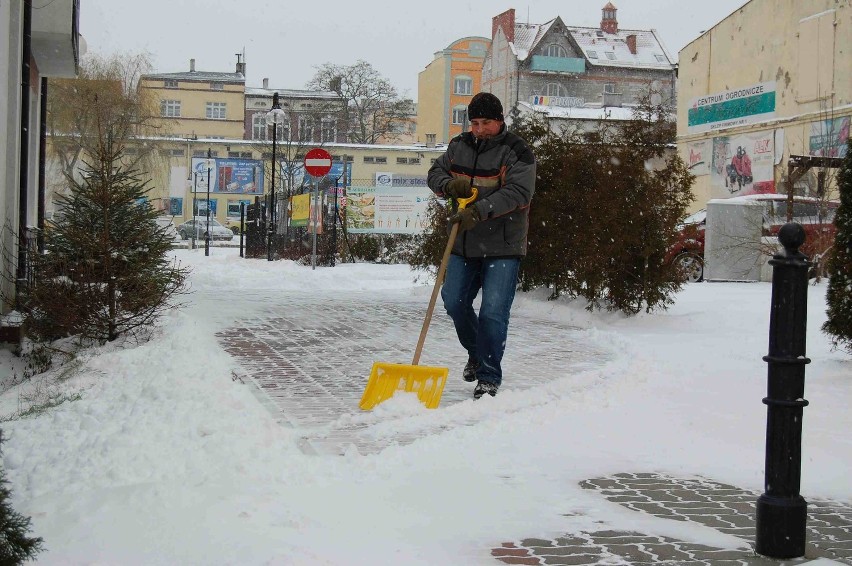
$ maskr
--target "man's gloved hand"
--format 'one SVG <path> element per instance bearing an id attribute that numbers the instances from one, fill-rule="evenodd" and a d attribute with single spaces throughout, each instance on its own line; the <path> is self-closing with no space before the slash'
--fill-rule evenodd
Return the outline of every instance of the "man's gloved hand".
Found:
<path id="1" fill-rule="evenodd" d="M 472 187 L 469 179 L 459 178 L 454 178 L 446 184 L 443 190 L 444 195 L 448 197 L 459 198 L 469 198 L 472 194 Z"/>
<path id="2" fill-rule="evenodd" d="M 471 229 L 480 219 L 479 213 L 478 213 L 476 208 L 471 207 L 469 208 L 465 208 L 460 210 L 449 219 L 450 224 L 458 222 L 460 231 L 465 231 Z"/>

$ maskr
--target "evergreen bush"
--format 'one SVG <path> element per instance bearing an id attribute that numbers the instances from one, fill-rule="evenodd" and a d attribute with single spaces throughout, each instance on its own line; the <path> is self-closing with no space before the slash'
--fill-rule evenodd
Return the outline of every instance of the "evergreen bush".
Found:
<path id="1" fill-rule="evenodd" d="M 852 354 L 852 137 L 847 143 L 847 150 L 838 175 L 838 187 L 840 204 L 836 212 L 834 220 L 836 231 L 833 249 L 827 267 L 829 279 L 826 296 L 827 306 L 827 319 L 822 328 L 824 332 L 831 336 L 834 347 L 843 347 Z"/>
<path id="2" fill-rule="evenodd" d="M 4 469 L 0 466 L 0 564 L 7 565 L 18 565 L 35 558 L 37 554 L 43 550 L 43 539 L 29 537 L 30 527 L 30 519 L 16 512 L 11 505 L 11 493 Z M 0 430 L 0 445 L 3 441 L 3 434 Z"/>

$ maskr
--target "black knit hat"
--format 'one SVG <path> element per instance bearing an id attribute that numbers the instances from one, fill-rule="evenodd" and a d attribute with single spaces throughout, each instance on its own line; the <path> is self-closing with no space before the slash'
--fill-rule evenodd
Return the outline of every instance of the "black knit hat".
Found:
<path id="1" fill-rule="evenodd" d="M 491 119 L 500 121 L 504 121 L 503 108 L 499 99 L 494 95 L 488 92 L 480 92 L 474 96 L 468 106 L 468 120 L 480 118 Z"/>

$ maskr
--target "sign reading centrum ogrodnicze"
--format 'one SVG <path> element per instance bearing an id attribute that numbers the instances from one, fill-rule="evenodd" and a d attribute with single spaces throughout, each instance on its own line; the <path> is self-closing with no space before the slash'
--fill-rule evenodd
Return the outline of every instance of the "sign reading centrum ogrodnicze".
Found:
<path id="1" fill-rule="evenodd" d="M 688 133 L 694 133 L 712 131 L 759 122 L 768 118 L 774 117 L 776 104 L 776 82 L 766 82 L 713 94 L 696 97 L 691 100 L 688 111 Z"/>

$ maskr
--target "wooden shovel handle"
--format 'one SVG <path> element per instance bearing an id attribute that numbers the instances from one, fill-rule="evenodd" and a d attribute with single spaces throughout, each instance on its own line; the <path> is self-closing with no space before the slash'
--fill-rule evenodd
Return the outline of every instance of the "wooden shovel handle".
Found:
<path id="1" fill-rule="evenodd" d="M 439 291 L 442 285 L 448 262 L 454 243 L 458 233 L 459 223 L 455 222 L 452 226 L 439 268 L 423 324 L 413 358 L 412 365 L 418 365 L 436 302 Z M 465 208 L 469 203 L 475 201 L 477 194 L 477 189 L 472 186 L 472 194 L 469 198 L 463 199 L 458 199 L 458 210 Z"/>

